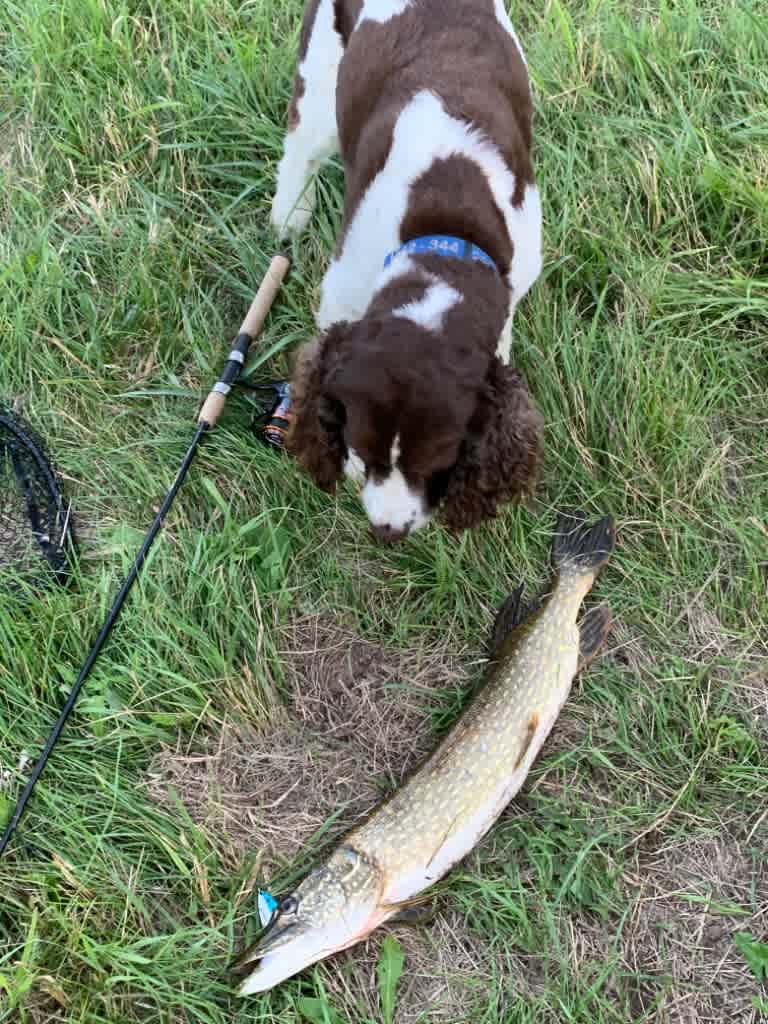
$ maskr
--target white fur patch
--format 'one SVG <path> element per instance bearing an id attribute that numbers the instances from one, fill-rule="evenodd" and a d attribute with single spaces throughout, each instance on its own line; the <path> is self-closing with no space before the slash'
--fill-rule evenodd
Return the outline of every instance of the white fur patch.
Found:
<path id="1" fill-rule="evenodd" d="M 278 234 L 297 233 L 304 229 L 315 207 L 315 190 L 314 175 L 323 162 L 338 150 L 335 96 L 338 68 L 343 52 L 340 39 L 334 28 L 334 0 L 321 0 L 314 21 L 306 53 L 298 68 L 305 85 L 303 95 L 297 106 L 299 120 L 296 128 L 286 134 L 283 155 L 278 168 L 278 181 L 271 212 L 271 223 Z"/>
<path id="2" fill-rule="evenodd" d="M 362 485 L 365 480 L 365 464 L 358 454 L 353 449 L 349 449 L 344 468 L 345 475 L 356 484 Z"/>
<path id="3" fill-rule="evenodd" d="M 518 36 L 512 24 L 504 2 L 504 0 L 494 0 L 495 11 L 497 19 L 514 40 L 524 64 L 527 68 L 527 60 Z"/>
<path id="4" fill-rule="evenodd" d="M 362 502 L 372 526 L 388 527 L 397 532 L 405 531 L 412 532 L 426 524 L 429 519 L 422 496 L 411 489 L 397 464 L 400 454 L 399 434 L 393 440 L 390 458 L 391 470 L 387 477 L 381 481 L 368 480 L 362 492 Z"/>
<path id="5" fill-rule="evenodd" d="M 405 250 L 397 253 L 390 262 L 388 266 L 381 271 L 376 282 L 376 292 L 380 291 L 394 280 L 403 275 L 416 272 L 420 269 L 412 260 L 409 254 Z"/>
<path id="6" fill-rule="evenodd" d="M 412 185 L 437 160 L 460 155 L 472 160 L 484 171 L 494 199 L 504 216 L 514 249 L 514 257 L 508 279 L 513 291 L 510 313 L 541 272 L 541 209 L 537 190 L 533 186 L 526 189 L 521 207 L 513 207 L 510 201 L 516 190 L 516 179 L 495 145 L 469 124 L 450 116 L 434 93 L 424 90 L 415 95 L 402 111 L 395 126 L 392 146 L 385 165 L 369 186 L 348 228 L 342 251 L 332 262 L 323 280 L 320 308 L 317 315 L 317 324 L 322 330 L 341 319 L 358 320 L 364 315 L 374 293 L 407 265 L 397 258 L 382 272 L 383 259 L 400 246 L 399 228 L 407 208 Z"/>
<path id="7" fill-rule="evenodd" d="M 384 23 L 401 14 L 412 4 L 413 0 L 365 0 L 355 26 L 356 29 L 366 20 Z"/>
<path id="8" fill-rule="evenodd" d="M 412 532 L 424 525 L 429 517 L 424 507 L 422 496 L 411 489 L 400 470 L 395 467 L 381 483 L 369 479 L 362 491 L 362 502 L 372 526 L 390 527 L 395 532 L 407 531 Z"/>
<path id="9" fill-rule="evenodd" d="M 506 320 L 499 339 L 496 353 L 498 357 L 504 365 L 509 365 L 511 353 L 512 337 L 512 327 L 515 304 L 511 304 L 511 310 Z"/>
<path id="10" fill-rule="evenodd" d="M 507 220 L 508 225 L 512 224 L 512 237 L 514 241 L 523 237 L 527 239 L 527 248 L 521 253 L 516 251 L 507 279 L 511 289 L 509 312 L 497 346 L 497 355 L 506 366 L 510 363 L 512 340 L 512 326 L 516 307 L 540 275 L 543 265 L 541 232 L 542 226 L 542 213 L 539 192 L 535 186 L 528 186 L 525 191 L 520 207 L 511 206 Z"/>
<path id="11" fill-rule="evenodd" d="M 530 289 L 540 275 L 543 266 L 542 247 L 542 210 L 538 189 L 535 185 L 526 187 L 520 207 L 509 204 L 504 216 L 514 245 L 514 255 L 507 278 L 511 291 L 508 317 L 498 345 L 497 353 L 504 363 L 509 364 L 512 336 L 512 322 L 517 305 Z"/>
<path id="12" fill-rule="evenodd" d="M 462 300 L 462 295 L 444 282 L 438 281 L 429 287 L 423 297 L 393 310 L 392 315 L 407 319 L 428 330 L 437 332 L 441 330 L 444 317 L 446 313 Z"/>

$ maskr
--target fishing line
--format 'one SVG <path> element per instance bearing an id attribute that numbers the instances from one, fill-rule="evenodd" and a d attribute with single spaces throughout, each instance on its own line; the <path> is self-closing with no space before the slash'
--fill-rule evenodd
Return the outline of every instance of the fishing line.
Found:
<path id="1" fill-rule="evenodd" d="M 223 410 L 228 395 L 241 374 L 251 343 L 260 331 L 289 267 L 288 258 L 277 254 L 272 260 L 239 331 L 219 379 L 210 392 L 199 413 L 195 432 L 173 483 L 168 491 L 156 516 L 145 537 L 129 573 L 122 584 L 103 625 L 85 661 L 26 785 L 18 800 L 0 841 L 0 857 L 6 849 L 24 812 L 38 780 L 43 771 L 96 660 L 114 625 L 129 593 L 163 524 L 164 519 L 185 479 L 202 439 L 216 424 Z"/>

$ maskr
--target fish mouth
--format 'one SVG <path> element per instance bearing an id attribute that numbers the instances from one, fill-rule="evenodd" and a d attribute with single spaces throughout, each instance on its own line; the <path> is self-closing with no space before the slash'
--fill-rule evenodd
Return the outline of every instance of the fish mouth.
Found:
<path id="1" fill-rule="evenodd" d="M 312 962 L 302 959 L 300 963 L 290 957 L 281 956 L 279 951 L 266 953 L 258 959 L 255 967 L 242 982 L 238 989 L 237 994 L 242 997 L 265 992 L 297 973 Z M 245 969 L 236 973 L 244 973 Z"/>
<path id="2" fill-rule="evenodd" d="M 244 954 L 230 969 L 235 976 L 248 975 L 238 988 L 238 995 L 243 996 L 266 991 L 300 971 L 325 955 L 323 949 L 318 949 L 317 936 L 313 936 L 308 930 L 301 927 L 298 922 L 291 922 L 280 928 L 269 927 L 261 939 Z"/>
<path id="3" fill-rule="evenodd" d="M 297 932 L 305 931 L 297 920 L 282 921 L 277 909 L 269 920 L 264 926 L 258 938 L 229 968 L 232 974 L 239 975 L 245 973 L 254 965 L 258 963 L 268 956 L 279 952 L 294 940 Z"/>
<path id="4" fill-rule="evenodd" d="M 322 928 L 313 928 L 294 921 L 283 926 L 270 924 L 265 934 L 229 969 L 236 975 L 248 975 L 239 986 L 236 994 L 243 996 L 265 992 L 317 962 L 343 950 L 359 941 L 379 924 L 385 915 L 374 914 L 352 923 L 342 916 Z"/>

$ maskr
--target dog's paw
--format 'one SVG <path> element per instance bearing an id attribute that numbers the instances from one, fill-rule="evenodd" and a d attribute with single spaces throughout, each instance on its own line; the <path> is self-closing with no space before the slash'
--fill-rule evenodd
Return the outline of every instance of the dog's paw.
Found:
<path id="1" fill-rule="evenodd" d="M 365 465 L 363 461 L 357 453 L 350 449 L 344 464 L 344 473 L 348 480 L 353 484 L 360 487 L 366 482 L 366 474 Z"/>
<path id="2" fill-rule="evenodd" d="M 315 204 L 315 189 L 311 182 L 297 200 L 294 193 L 289 195 L 287 190 L 278 189 L 273 200 L 270 216 L 271 225 L 276 235 L 281 238 L 291 235 L 298 235 L 305 229 L 313 213 Z"/>

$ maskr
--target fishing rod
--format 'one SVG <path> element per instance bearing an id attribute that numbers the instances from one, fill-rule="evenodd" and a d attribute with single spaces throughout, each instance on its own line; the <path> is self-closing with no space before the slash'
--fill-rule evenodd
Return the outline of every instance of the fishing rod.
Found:
<path id="1" fill-rule="evenodd" d="M 131 569 L 123 582 L 100 631 L 85 660 L 73 687 L 52 729 L 40 756 L 18 800 L 0 841 L 0 857 L 7 847 L 25 810 L 36 784 L 46 765 L 78 698 L 80 692 L 119 615 L 125 601 L 140 572 L 142 567 L 192 463 L 203 436 L 214 428 L 224 408 L 227 397 L 242 371 L 251 344 L 260 331 L 289 267 L 289 259 L 280 254 L 274 256 L 241 326 L 220 376 L 201 407 L 193 437 L 175 478 L 136 556 Z"/>

